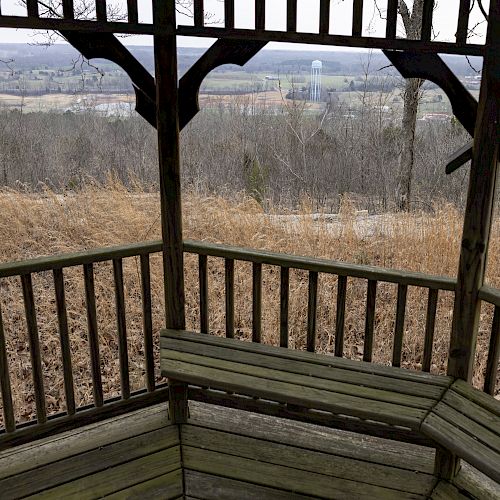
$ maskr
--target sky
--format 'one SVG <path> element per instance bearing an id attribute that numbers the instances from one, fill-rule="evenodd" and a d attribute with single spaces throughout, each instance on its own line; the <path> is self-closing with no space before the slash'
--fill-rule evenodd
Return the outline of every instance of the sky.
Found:
<path id="1" fill-rule="evenodd" d="M 438 0 L 433 24 L 436 40 L 445 41 L 452 41 L 455 33 L 458 19 L 459 0 Z M 331 17 L 330 34 L 350 34 L 352 14 L 352 0 L 331 0 Z M 298 0 L 298 31 L 314 33 L 318 31 L 319 9 L 319 0 Z M 363 34 L 369 36 L 383 36 L 386 22 L 380 18 L 380 14 L 375 5 L 375 0 L 364 0 Z M 286 21 L 286 0 L 266 0 L 266 29 L 277 30 L 284 30 Z M 235 27 L 240 28 L 254 28 L 254 0 L 235 0 Z M 32 43 L 41 38 L 29 30 L 0 29 L 0 43 Z M 205 10 L 208 22 L 212 26 L 222 26 L 224 15 L 223 0 L 205 0 Z M 20 0 L 0 0 L 2 5 L 2 14 L 7 15 L 26 15 L 26 9 L 20 4 Z M 215 40 L 192 37 L 179 37 L 178 45 L 186 47 L 207 47 Z M 151 22 L 152 17 L 151 0 L 139 0 L 139 22 Z M 317 50 L 316 46 L 293 44 L 273 43 L 268 45 L 269 49 Z M 132 36 L 124 39 L 125 45 L 152 45 L 152 36 Z M 482 19 L 477 5 L 471 14 L 470 27 Z M 108 5 L 118 7 L 126 12 L 126 0 L 108 0 Z M 192 25 L 192 18 L 181 14 L 178 18 L 178 24 Z M 388 0 L 376 0 L 383 17 Z M 485 41 L 483 37 L 477 37 L 471 41 L 478 43 Z M 484 7 L 489 8 L 489 0 L 483 0 Z M 410 7 L 414 0 L 406 0 Z M 484 27 L 478 31 L 484 36 Z M 401 25 L 398 31 L 403 35 Z"/>

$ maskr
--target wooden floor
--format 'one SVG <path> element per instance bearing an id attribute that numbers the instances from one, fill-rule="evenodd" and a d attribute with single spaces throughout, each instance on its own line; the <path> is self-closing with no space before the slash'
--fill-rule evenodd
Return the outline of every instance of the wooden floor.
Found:
<path id="1" fill-rule="evenodd" d="M 416 499 L 423 498 L 446 499 L 475 498 L 500 499 L 499 487 L 468 467 L 464 467 L 455 486 L 436 480 L 433 475 L 433 450 L 345 432 L 332 431 L 321 427 L 228 409 L 192 403 L 190 423 L 180 429 L 169 424 L 165 405 L 157 406 L 0 453 L 0 498 L 71 498 L 84 499 L 108 497 L 115 498 L 182 498 L 184 490 L 187 498 L 208 499 L 283 499 L 316 498 L 361 499 Z"/>

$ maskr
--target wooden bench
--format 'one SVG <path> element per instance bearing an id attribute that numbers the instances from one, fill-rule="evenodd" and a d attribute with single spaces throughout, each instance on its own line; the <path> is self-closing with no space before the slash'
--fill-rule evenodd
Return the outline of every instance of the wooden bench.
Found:
<path id="1" fill-rule="evenodd" d="M 170 400 L 172 405 L 187 404 L 187 398 L 304 420 L 395 439 L 441 447 L 452 452 L 500 483 L 500 402 L 460 381 L 448 377 L 355 361 L 335 357 L 180 331 L 163 330 L 161 336 L 161 375 L 168 377 L 174 387 L 180 387 L 181 391 Z"/>

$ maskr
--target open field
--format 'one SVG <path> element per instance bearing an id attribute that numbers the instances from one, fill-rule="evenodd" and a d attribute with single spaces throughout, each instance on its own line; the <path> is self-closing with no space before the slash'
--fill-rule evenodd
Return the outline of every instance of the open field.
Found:
<path id="1" fill-rule="evenodd" d="M 232 201 L 217 197 L 210 198 L 188 193 L 184 198 L 184 229 L 186 238 L 225 243 L 295 254 L 323 257 L 342 261 L 453 276 L 456 272 L 461 228 L 461 215 L 451 206 L 437 206 L 435 214 L 394 214 L 375 221 L 358 220 L 353 203 L 344 199 L 341 212 L 333 227 L 329 217 L 310 217 L 311 207 L 305 199 L 299 213 L 288 213 L 277 210 L 268 217 L 255 201 L 242 196 Z M 1 261 L 7 261 L 160 238 L 158 195 L 144 193 L 139 186 L 136 192 L 127 191 L 121 185 L 112 183 L 104 187 L 89 186 L 79 193 L 36 195 L 11 191 L 0 193 Z M 20 283 L 15 279 L 5 279 L 0 283 L 2 312 L 9 353 L 9 362 L 17 420 L 23 421 L 33 417 L 34 405 L 28 344 Z M 63 389 L 53 285 L 51 273 L 41 273 L 33 278 L 49 414 L 61 410 Z M 92 400 L 84 289 L 81 269 L 70 269 L 65 274 L 69 323 L 77 403 L 84 404 Z M 112 267 L 110 263 L 95 265 L 97 305 L 105 398 L 117 395 L 120 387 Z M 133 390 L 142 387 L 144 375 L 140 280 L 136 259 L 125 259 L 124 264 L 131 384 Z M 427 297 L 425 291 L 409 288 L 402 366 L 418 369 L 421 362 Z M 374 361 L 385 364 L 390 362 L 395 317 L 396 285 L 380 284 L 377 297 Z M 358 359 L 362 355 L 366 282 L 352 278 L 348 286 L 346 321 L 346 356 Z M 332 353 L 334 342 L 336 276 L 320 278 L 317 327 L 319 352 Z M 308 279 L 306 273 L 292 271 L 290 298 L 290 347 L 305 348 Z M 275 345 L 279 338 L 279 272 L 265 265 L 263 276 L 263 341 Z M 251 337 L 251 268 L 248 264 L 236 263 L 236 305 L 235 326 L 239 338 Z M 215 334 L 224 334 L 224 264 L 216 259 L 209 259 L 210 331 Z M 432 371 L 436 373 L 445 371 L 453 302 L 451 295 L 443 292 L 439 299 Z M 199 323 L 197 258 L 186 256 L 187 315 L 189 328 L 197 329 Z M 155 340 L 164 321 L 161 265 L 159 256 L 152 258 L 152 290 Z M 484 308 L 479 338 L 475 383 L 480 385 L 485 365 L 492 310 Z M 488 283 L 500 287 L 500 223 L 495 223 L 488 269 Z"/>

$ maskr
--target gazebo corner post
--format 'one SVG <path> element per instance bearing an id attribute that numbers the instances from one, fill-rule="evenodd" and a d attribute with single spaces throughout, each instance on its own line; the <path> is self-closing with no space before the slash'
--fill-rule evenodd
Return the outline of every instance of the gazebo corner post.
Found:
<path id="1" fill-rule="evenodd" d="M 498 170 L 498 159 L 500 120 L 500 48 L 500 2 L 492 2 L 490 7 L 488 28 L 478 112 L 474 136 L 474 145 L 463 231 L 456 289 L 447 373 L 452 377 L 472 382 L 481 304 L 479 293 L 484 281 L 491 229 Z M 452 453 L 442 450 L 436 454 L 436 472 L 442 476 L 452 476 L 459 470 L 459 461 Z"/>
<path id="2" fill-rule="evenodd" d="M 163 258 L 166 328 L 176 330 L 185 330 L 185 303 L 181 192 L 179 138 L 177 49 L 176 42 L 176 19 L 175 0 L 153 0 L 155 77 L 156 87 L 156 112 L 158 141 L 159 175 L 161 207 L 161 222 L 163 245 Z M 187 386 L 169 379 L 170 402 L 169 403 L 170 417 L 173 423 L 185 423 L 188 413 Z"/>

